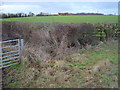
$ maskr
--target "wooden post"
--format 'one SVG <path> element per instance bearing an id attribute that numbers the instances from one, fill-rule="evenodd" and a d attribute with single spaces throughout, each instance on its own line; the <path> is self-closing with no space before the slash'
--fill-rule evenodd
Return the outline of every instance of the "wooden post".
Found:
<path id="1" fill-rule="evenodd" d="M 25 40 L 21 39 L 21 55 L 23 58 L 24 54 L 24 41 Z"/>
<path id="2" fill-rule="evenodd" d="M 19 63 L 21 63 L 21 53 L 20 50 L 21 52 L 20 48 L 21 44 L 20 46 L 20 39 L 18 39 L 18 47 L 19 59 Z"/>

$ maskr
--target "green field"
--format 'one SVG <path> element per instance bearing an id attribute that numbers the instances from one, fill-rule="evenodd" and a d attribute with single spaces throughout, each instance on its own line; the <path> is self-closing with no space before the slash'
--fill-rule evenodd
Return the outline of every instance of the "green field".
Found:
<path id="1" fill-rule="evenodd" d="M 90 23 L 94 23 L 109 22 L 118 22 L 118 16 L 112 16 L 98 15 L 82 15 L 80 16 L 40 16 L 28 17 L 14 18 L 3 19 L 2 21 L 11 21 L 26 22 L 56 22 L 71 23 L 82 23 L 86 22 Z"/>

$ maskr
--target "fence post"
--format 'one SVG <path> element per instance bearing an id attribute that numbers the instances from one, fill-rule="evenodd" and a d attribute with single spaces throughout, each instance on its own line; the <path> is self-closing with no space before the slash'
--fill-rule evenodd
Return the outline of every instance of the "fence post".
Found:
<path id="1" fill-rule="evenodd" d="M 20 64 L 21 62 L 21 58 L 20 47 L 21 46 L 20 43 L 20 39 L 18 39 L 18 47 L 19 59 Z"/>
<path id="2" fill-rule="evenodd" d="M 0 50 L 0 67 L 4 66 L 2 64 L 2 48 Z M 0 47 L 2 47 L 2 42 L 0 43 Z"/>
<path id="3" fill-rule="evenodd" d="M 22 39 L 20 39 L 20 50 L 21 50 L 20 54 L 21 58 L 21 62 L 22 62 L 24 55 L 24 40 Z"/>
<path id="4" fill-rule="evenodd" d="M 23 57 L 24 55 L 24 41 L 25 40 L 21 39 L 21 53 Z"/>

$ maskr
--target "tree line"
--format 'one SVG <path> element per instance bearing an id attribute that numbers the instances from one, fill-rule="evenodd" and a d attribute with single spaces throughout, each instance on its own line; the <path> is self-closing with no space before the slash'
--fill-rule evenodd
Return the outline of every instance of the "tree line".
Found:
<path id="1" fill-rule="evenodd" d="M 3 18 L 7 18 L 20 17 L 25 17 L 34 16 L 35 14 L 31 12 L 28 13 L 30 14 L 22 13 L 3 13 L 0 15 L 2 19 Z"/>
<path id="2" fill-rule="evenodd" d="M 69 12 L 64 13 L 52 14 L 40 12 L 39 14 L 35 14 L 32 12 L 27 13 L 29 14 L 23 13 L 4 13 L 0 14 L 0 17 L 3 18 L 11 18 L 20 17 L 24 17 L 37 16 L 59 16 L 72 15 L 105 15 L 101 13 L 67 13 Z"/>

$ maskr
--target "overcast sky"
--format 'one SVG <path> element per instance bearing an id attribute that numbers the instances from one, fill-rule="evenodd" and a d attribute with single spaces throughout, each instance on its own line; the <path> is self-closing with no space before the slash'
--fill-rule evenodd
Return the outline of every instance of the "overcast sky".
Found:
<path id="1" fill-rule="evenodd" d="M 83 12 L 90 13 L 96 13 L 111 14 L 118 14 L 118 2 L 113 2 L 112 0 L 107 2 L 96 2 L 94 1 L 96 0 L 91 0 L 95 2 L 81 2 L 82 1 L 78 2 L 74 1 L 74 2 L 48 2 L 49 1 L 43 2 L 33 2 L 29 0 L 29 2 L 10 2 L 12 0 L 9 0 L 9 3 L 8 1 L 6 1 L 2 2 L 2 6 L 0 6 L 2 12 L 5 13 L 17 13 L 21 12 L 26 13 L 30 12 L 30 11 L 36 14 L 41 13 L 39 12 L 52 13 L 50 14 L 61 12 L 66 12 L 79 13 Z"/>
<path id="2" fill-rule="evenodd" d="M 0 0 L 2 2 L 119 2 L 120 0 Z"/>

